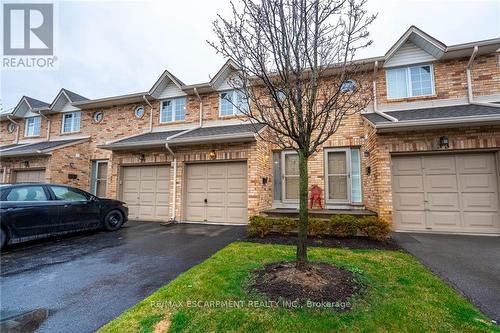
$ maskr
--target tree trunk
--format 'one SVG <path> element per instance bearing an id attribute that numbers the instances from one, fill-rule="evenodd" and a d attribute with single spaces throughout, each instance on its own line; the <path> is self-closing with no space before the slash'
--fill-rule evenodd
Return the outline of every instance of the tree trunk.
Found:
<path id="1" fill-rule="evenodd" d="M 308 218 L 308 158 L 303 150 L 299 149 L 298 153 L 299 159 L 299 211 L 298 234 L 296 268 L 300 270 L 305 270 L 309 267 L 307 253 L 307 240 Z"/>

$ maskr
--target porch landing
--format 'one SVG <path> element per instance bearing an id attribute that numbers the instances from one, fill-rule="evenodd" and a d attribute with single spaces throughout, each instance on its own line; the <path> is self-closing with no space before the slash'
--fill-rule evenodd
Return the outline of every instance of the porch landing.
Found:
<path id="1" fill-rule="evenodd" d="M 323 218 L 328 219 L 333 215 L 342 214 L 358 216 L 360 217 L 365 216 L 376 216 L 377 214 L 372 211 L 364 209 L 309 209 L 309 216 L 312 217 Z M 272 217 L 280 217 L 287 216 L 293 218 L 298 218 L 299 214 L 298 209 L 292 208 L 273 208 L 264 210 L 261 213 L 267 216 Z"/>

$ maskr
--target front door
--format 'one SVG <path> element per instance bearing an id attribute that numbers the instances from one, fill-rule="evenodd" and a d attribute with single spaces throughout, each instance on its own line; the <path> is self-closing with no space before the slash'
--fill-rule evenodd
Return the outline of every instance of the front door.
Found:
<path id="1" fill-rule="evenodd" d="M 327 204 L 342 204 L 361 203 L 362 199 L 361 195 L 360 152 L 358 148 L 334 148 L 330 149 L 325 149 L 325 196 Z"/>
<path id="2" fill-rule="evenodd" d="M 283 201 L 290 203 L 297 203 L 299 199 L 299 182 L 300 178 L 299 173 L 299 162 L 298 153 L 291 151 L 284 151 L 282 156 L 283 184 L 283 191 L 282 189 L 283 197 Z"/>

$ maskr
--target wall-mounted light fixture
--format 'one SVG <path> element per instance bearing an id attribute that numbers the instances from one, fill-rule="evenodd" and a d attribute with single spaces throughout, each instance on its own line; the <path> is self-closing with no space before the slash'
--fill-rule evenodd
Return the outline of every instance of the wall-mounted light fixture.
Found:
<path id="1" fill-rule="evenodd" d="M 449 148 L 449 140 L 447 136 L 441 136 L 439 139 L 439 147 L 442 148 Z"/>
<path id="2" fill-rule="evenodd" d="M 30 164 L 30 162 L 28 161 L 23 161 L 23 163 L 24 167 L 29 168 Z"/>
<path id="3" fill-rule="evenodd" d="M 364 150 L 364 156 L 368 158 L 370 155 L 370 151 L 368 150 Z"/>
<path id="4" fill-rule="evenodd" d="M 268 177 L 262 177 L 262 183 L 264 186 L 267 185 L 268 181 Z"/>
<path id="5" fill-rule="evenodd" d="M 75 168 L 75 166 L 73 162 L 70 162 L 69 164 L 70 168 L 76 169 Z"/>
<path id="6" fill-rule="evenodd" d="M 140 154 L 138 157 L 138 160 L 141 162 L 145 162 L 145 158 L 146 159 L 144 154 Z"/>
<path id="7" fill-rule="evenodd" d="M 209 159 L 213 159 L 212 160 L 216 158 L 216 154 L 215 150 L 210 150 L 212 151 L 209 151 L 208 155 Z"/>

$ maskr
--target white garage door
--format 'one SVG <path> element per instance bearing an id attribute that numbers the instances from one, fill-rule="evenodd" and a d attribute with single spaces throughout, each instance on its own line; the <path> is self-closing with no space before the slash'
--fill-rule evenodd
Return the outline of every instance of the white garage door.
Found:
<path id="1" fill-rule="evenodd" d="M 170 177 L 170 165 L 156 165 L 154 166 L 130 166 L 122 168 L 122 192 L 121 199 L 128 204 L 129 210 L 129 219 L 136 220 L 155 220 L 164 221 L 168 220 L 169 214 L 169 199 Z"/>
<path id="2" fill-rule="evenodd" d="M 397 230 L 420 230 L 474 233 L 500 233 L 498 184 L 496 161 L 494 153 L 475 153 L 469 154 L 411 156 L 392 157 L 393 187 L 393 200 L 394 216 Z"/>
<path id="3" fill-rule="evenodd" d="M 247 223 L 247 166 L 246 162 L 229 162 L 225 163 L 215 163 L 193 164 L 186 165 L 186 203 L 185 212 L 186 220 L 191 221 L 201 221 L 231 223 L 242 224 Z"/>
<path id="4" fill-rule="evenodd" d="M 15 183 L 26 182 L 44 182 L 45 180 L 45 170 L 17 170 L 19 171 L 14 171 L 13 176 L 13 181 L 11 181 Z"/>

